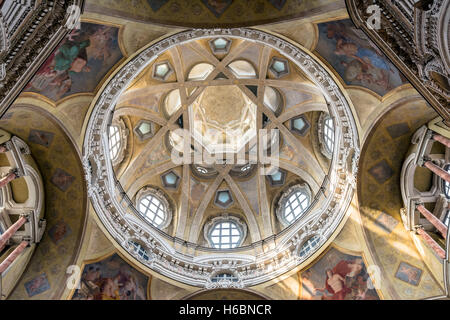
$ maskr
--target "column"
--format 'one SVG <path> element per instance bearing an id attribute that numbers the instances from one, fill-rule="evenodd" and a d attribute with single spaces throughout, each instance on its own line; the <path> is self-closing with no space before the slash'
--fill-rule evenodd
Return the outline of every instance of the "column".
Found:
<path id="1" fill-rule="evenodd" d="M 0 236 L 0 251 L 3 250 L 4 247 L 6 243 L 16 232 L 27 220 L 27 218 L 23 216 L 22 216 L 1 235 Z"/>
<path id="2" fill-rule="evenodd" d="M 11 181 L 17 178 L 18 177 L 15 172 L 11 172 L 6 176 L 0 180 L 0 188 L 4 187 L 5 186 Z"/>
<path id="3" fill-rule="evenodd" d="M 448 148 L 450 148 L 450 139 L 447 138 L 438 134 L 433 134 L 433 138 L 434 140 L 439 142 L 446 146 Z"/>
<path id="4" fill-rule="evenodd" d="M 441 233 L 444 238 L 445 240 L 447 236 L 447 228 L 444 223 L 435 216 L 428 210 L 422 205 L 418 205 L 416 208 L 429 222 L 433 224 L 434 227 Z"/>
<path id="5" fill-rule="evenodd" d="M 0 265 L 0 274 L 4 272 L 15 260 L 24 250 L 28 245 L 28 242 L 26 241 L 22 241 L 8 256 Z"/>
<path id="6" fill-rule="evenodd" d="M 450 174 L 444 170 L 440 167 L 435 164 L 431 161 L 426 161 L 424 164 L 424 166 L 431 170 L 434 173 L 440 177 L 444 180 L 448 182 L 450 182 Z"/>
<path id="7" fill-rule="evenodd" d="M 446 253 L 445 255 L 445 250 L 441 248 L 439 244 L 422 228 L 418 228 L 416 231 L 422 238 L 432 249 L 441 259 L 445 259 Z"/>

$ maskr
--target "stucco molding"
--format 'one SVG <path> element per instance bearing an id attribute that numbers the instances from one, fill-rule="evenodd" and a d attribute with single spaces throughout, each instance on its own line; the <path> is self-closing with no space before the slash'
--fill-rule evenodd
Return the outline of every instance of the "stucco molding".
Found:
<path id="1" fill-rule="evenodd" d="M 126 249 L 125 245 L 130 237 L 139 234 L 151 257 L 151 261 L 147 262 L 139 261 L 147 267 L 170 278 L 192 286 L 207 287 L 212 273 L 218 270 L 216 262 L 227 261 L 230 270 L 237 273 L 244 287 L 254 286 L 275 278 L 295 268 L 305 260 L 292 253 L 307 231 L 316 228 L 324 239 L 329 238 L 341 223 L 353 196 L 357 171 L 357 160 L 359 156 L 359 146 L 358 133 L 350 107 L 343 93 L 328 72 L 313 58 L 301 49 L 277 37 L 261 31 L 243 28 L 239 29 L 190 30 L 179 33 L 164 39 L 148 47 L 124 64 L 106 85 L 94 103 L 92 113 L 88 123 L 84 143 L 84 164 L 91 202 L 100 220 L 116 242 Z M 331 168 L 322 188 L 329 190 L 326 197 L 323 192 L 319 192 L 314 199 L 304 219 L 300 219 L 275 236 L 277 245 L 264 252 L 260 252 L 261 243 L 253 243 L 252 245 L 223 251 L 204 247 L 170 236 L 162 231 L 136 218 L 134 207 L 117 181 L 109 158 L 108 145 L 108 138 L 105 133 L 112 112 L 120 95 L 134 78 L 162 53 L 177 45 L 198 39 L 225 37 L 249 40 L 269 46 L 286 56 L 313 80 L 323 93 L 336 126 L 335 135 L 335 146 L 331 163 Z M 206 260 L 200 262 L 196 260 L 199 256 L 203 256 L 214 255 L 216 261 Z M 254 261 L 239 259 L 239 255 L 248 255 L 253 251 Z M 320 197 L 322 197 L 321 206 L 317 205 Z M 321 246 L 316 246 L 313 251 L 319 250 Z"/>

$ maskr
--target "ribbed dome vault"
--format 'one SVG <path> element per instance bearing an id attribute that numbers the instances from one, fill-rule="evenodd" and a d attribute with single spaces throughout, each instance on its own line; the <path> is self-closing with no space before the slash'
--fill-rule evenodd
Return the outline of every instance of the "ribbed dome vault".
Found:
<path id="1" fill-rule="evenodd" d="M 122 65 L 94 102 L 84 144 L 84 161 L 92 203 L 103 226 L 123 252 L 142 265 L 172 279 L 191 285 L 209 288 L 251 286 L 270 280 L 295 268 L 322 249 L 341 224 L 353 194 L 359 154 L 357 132 L 349 106 L 339 87 L 316 60 L 300 48 L 270 34 L 250 29 L 224 29 L 211 31 L 193 30 L 180 33 L 150 45 Z"/>

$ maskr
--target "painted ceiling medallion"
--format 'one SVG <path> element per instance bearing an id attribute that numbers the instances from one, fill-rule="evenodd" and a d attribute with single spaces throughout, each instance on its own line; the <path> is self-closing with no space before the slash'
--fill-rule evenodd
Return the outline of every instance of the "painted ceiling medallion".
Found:
<path id="1" fill-rule="evenodd" d="M 263 283 L 294 270 L 314 254 L 325 250 L 324 244 L 335 235 L 344 218 L 354 192 L 359 154 L 358 132 L 347 100 L 327 70 L 312 56 L 284 40 L 259 30 L 241 29 L 190 30 L 178 33 L 150 45 L 128 60 L 110 78 L 94 102 L 84 141 L 83 159 L 89 196 L 96 214 L 117 246 L 122 247 L 127 256 L 141 266 L 188 285 L 207 288 L 226 287 L 248 287 Z M 142 147 L 126 150 L 132 153 L 131 161 L 118 180 L 111 159 L 106 128 L 111 125 L 117 102 L 158 101 L 158 110 L 147 115 L 160 127 L 156 133 L 141 143 Z M 307 90 L 298 96 L 313 96 L 321 106 L 316 112 L 326 110 L 331 120 L 324 121 L 320 132 L 327 135 L 323 145 L 329 146 L 330 158 L 326 171 L 316 160 L 317 156 L 311 145 L 305 146 L 310 136 L 317 138 L 313 132 L 301 139 L 295 135 L 304 133 L 310 125 L 300 113 L 286 111 L 286 82 L 292 90 Z M 241 162 L 208 162 L 201 158 L 199 163 L 192 163 L 191 153 L 198 148 L 206 153 L 223 152 L 234 157 L 264 126 L 279 130 L 270 134 L 267 145 L 253 144 Z M 170 153 L 176 143 L 184 146 L 185 141 L 178 130 L 184 130 L 201 142 L 199 146 L 190 141 L 182 163 L 176 163 Z M 275 213 L 285 229 L 280 232 L 267 223 Z M 264 158 L 251 158 L 262 148 L 267 149 L 270 144 L 269 162 Z M 143 73 L 164 81 L 172 74 L 171 83 L 152 81 L 150 86 Z M 180 52 L 192 47 L 197 48 L 188 62 Z M 261 248 L 265 235 L 276 242 L 272 248 Z M 268 208 L 269 192 L 278 193 L 274 208 Z M 145 121 L 137 129 L 144 135 L 153 132 Z M 276 153 L 275 135 L 283 142 L 283 151 Z M 296 154 L 300 160 L 295 163 L 286 159 L 288 153 Z M 222 1 L 223 5 L 214 9 L 222 13 L 232 1 Z M 227 48 L 219 60 L 211 51 Z M 251 57 L 243 54 L 249 48 L 258 53 Z M 170 66 L 169 60 L 177 64 L 177 69 Z M 167 136 L 171 142 L 172 149 L 168 148 Z M 228 45 L 238 40 L 239 46 Z M 261 170 L 271 166 L 277 170 Z M 168 60 L 157 60 L 163 56 Z"/>

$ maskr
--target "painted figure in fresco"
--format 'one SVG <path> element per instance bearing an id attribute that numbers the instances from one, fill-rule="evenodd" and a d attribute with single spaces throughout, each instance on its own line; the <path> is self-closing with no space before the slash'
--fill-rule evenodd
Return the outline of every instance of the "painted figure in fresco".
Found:
<path id="1" fill-rule="evenodd" d="M 129 266 L 122 264 L 117 265 L 118 259 L 115 255 L 113 258 L 108 259 L 105 264 L 97 263 L 87 266 L 84 271 L 81 280 L 80 289 L 75 292 L 73 299 L 80 300 L 146 300 L 146 295 L 143 287 L 139 282 L 137 276 L 131 271 Z"/>
<path id="2" fill-rule="evenodd" d="M 353 260 L 342 260 L 333 268 L 326 271 L 325 289 L 317 289 L 324 293 L 323 300 L 344 300 L 348 294 L 352 293 L 352 289 L 348 282 L 348 278 L 353 278 L 359 275 L 363 268 L 363 263 L 362 259 L 355 259 Z M 326 292 L 330 292 L 331 296 L 326 295 Z"/>
<path id="3" fill-rule="evenodd" d="M 91 70 L 87 65 L 88 59 L 86 49 L 90 44 L 90 40 L 76 41 L 75 38 L 79 35 L 79 31 L 75 30 L 69 34 L 66 40 L 58 49 L 55 53 L 51 55 L 44 65 L 40 70 L 37 75 L 27 86 L 25 90 L 35 89 L 39 91 L 53 88 L 54 93 L 58 99 L 71 89 L 72 82 L 70 75 L 73 73 L 88 72 Z"/>
<path id="4" fill-rule="evenodd" d="M 345 76 L 350 81 L 355 79 L 369 84 L 377 84 L 387 90 L 389 84 L 388 71 L 393 72 L 385 61 L 376 53 L 372 50 L 367 48 L 358 48 L 354 43 L 346 42 L 342 39 L 338 39 L 336 47 L 335 54 L 340 55 L 344 55 L 355 60 L 348 63 L 344 61 L 341 62 L 346 69 Z"/>
<path id="5" fill-rule="evenodd" d="M 230 3 L 229 0 L 208 0 L 206 1 L 209 6 L 215 10 L 215 12 L 219 13 L 219 14 L 223 12 Z"/>
<path id="6" fill-rule="evenodd" d="M 317 290 L 326 293 L 327 290 L 332 296 L 323 295 L 321 300 L 344 300 L 347 294 L 351 292 L 351 289 L 347 288 L 345 278 L 337 272 L 335 274 L 330 268 L 326 272 L 327 276 L 325 284 L 325 288 Z"/>
<path id="7" fill-rule="evenodd" d="M 401 264 L 397 273 L 400 277 L 403 280 L 407 282 L 412 284 L 417 282 L 417 280 L 420 276 L 420 270 L 415 268 L 411 268 L 404 264 Z"/>
<path id="8" fill-rule="evenodd" d="M 53 230 L 53 239 L 56 243 L 63 239 L 67 231 L 68 231 L 67 228 L 66 224 L 62 222 L 58 222 L 55 226 Z"/>
<path id="9" fill-rule="evenodd" d="M 361 256 L 354 256 L 340 252 L 337 248 L 332 248 L 310 268 L 302 273 L 302 283 L 301 299 L 314 300 L 378 300 L 379 297 L 372 283 L 364 262 Z"/>
<path id="10" fill-rule="evenodd" d="M 43 94 L 49 98 L 54 100 L 58 100 L 73 90 L 74 78 L 75 74 L 85 73 L 90 74 L 93 69 L 88 65 L 90 61 L 96 60 L 102 62 L 107 60 L 111 55 L 111 46 L 117 33 L 115 28 L 111 27 L 87 24 L 82 23 L 82 30 L 74 30 L 68 35 L 57 49 L 47 60 L 30 82 L 25 89 L 25 91 L 31 91 Z"/>
<path id="11" fill-rule="evenodd" d="M 28 288 L 28 291 L 31 297 L 33 295 L 38 291 L 39 291 L 42 286 L 45 285 L 47 280 L 45 274 L 43 274 L 37 277 L 33 280 Z"/>
<path id="12" fill-rule="evenodd" d="M 331 63 L 345 81 L 349 84 L 363 85 L 382 95 L 402 84 L 402 80 L 398 71 L 390 64 L 385 56 L 360 32 L 353 27 L 350 21 L 346 20 L 337 22 L 330 22 L 319 25 L 319 29 L 321 33 L 318 48 L 317 50 Z"/>
<path id="13" fill-rule="evenodd" d="M 310 300 L 317 294 L 317 291 L 320 291 L 311 280 L 312 271 L 310 269 L 306 271 L 305 271 L 302 277 L 302 283 L 304 291 L 303 294 L 303 299 Z"/>

